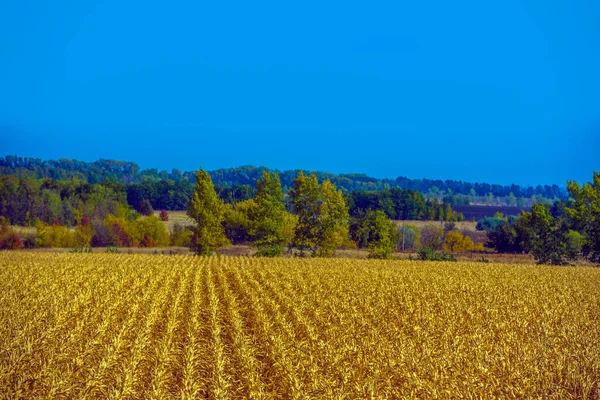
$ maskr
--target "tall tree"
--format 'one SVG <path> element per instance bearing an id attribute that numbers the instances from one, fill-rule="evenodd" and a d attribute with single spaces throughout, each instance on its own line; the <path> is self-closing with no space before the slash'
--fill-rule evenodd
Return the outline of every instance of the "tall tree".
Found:
<path id="1" fill-rule="evenodd" d="M 286 210 L 283 200 L 283 194 L 280 181 L 278 174 L 265 171 L 263 171 L 262 176 L 257 182 L 257 189 L 255 201 L 257 205 L 253 218 L 255 222 L 255 230 L 254 234 L 255 240 L 254 244 L 258 249 L 258 254 L 265 256 L 275 256 L 280 255 L 284 248 L 285 242 L 284 231 Z"/>
<path id="2" fill-rule="evenodd" d="M 349 231 L 349 216 L 347 207 L 342 192 L 336 188 L 336 186 L 327 179 L 320 186 L 321 202 L 319 209 L 317 236 L 315 255 L 320 256 L 330 256 L 334 254 L 336 248 L 341 246 L 348 241 Z"/>
<path id="3" fill-rule="evenodd" d="M 584 183 L 582 187 L 576 181 L 567 181 L 567 189 L 573 200 L 573 204 L 565 209 L 567 213 L 572 220 L 576 230 L 582 233 L 584 237 L 582 249 L 583 254 L 593 261 L 600 262 L 600 173 L 594 171 L 592 183 Z"/>
<path id="4" fill-rule="evenodd" d="M 314 173 L 309 177 L 305 175 L 300 170 L 289 193 L 292 200 L 293 210 L 298 217 L 298 221 L 294 233 L 294 245 L 299 248 L 301 256 L 305 250 L 313 250 L 317 242 L 317 230 L 319 214 L 319 203 L 320 197 L 318 180 Z"/>
<path id="5" fill-rule="evenodd" d="M 529 228 L 530 234 L 530 251 L 539 264 L 547 264 L 560 265 L 565 263 L 564 258 L 568 256 L 567 241 L 567 236 L 569 231 L 563 221 L 556 221 L 551 214 L 547 205 L 540 203 L 535 203 L 530 213 L 523 213 L 521 217 L 525 225 Z"/>
<path id="6" fill-rule="evenodd" d="M 326 179 L 320 186 L 315 173 L 308 177 L 300 171 L 290 192 L 294 213 L 299 217 L 294 234 L 294 243 L 300 250 L 301 255 L 305 250 L 309 250 L 313 256 L 329 256 L 333 254 L 336 248 L 348 241 L 349 218 L 348 211 L 342 192 L 330 181 Z"/>
<path id="7" fill-rule="evenodd" d="M 201 169 L 196 173 L 196 186 L 186 214 L 194 221 L 192 241 L 190 249 L 201 255 L 210 255 L 217 249 L 230 243 L 225 235 L 222 223 L 224 219 L 225 209 L 223 201 L 219 199 L 215 191 L 210 175 L 205 171 Z"/>

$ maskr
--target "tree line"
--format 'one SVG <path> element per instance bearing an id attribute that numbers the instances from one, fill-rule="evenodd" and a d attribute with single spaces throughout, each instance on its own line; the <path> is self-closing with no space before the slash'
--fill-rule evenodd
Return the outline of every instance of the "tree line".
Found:
<path id="1" fill-rule="evenodd" d="M 273 256 L 287 252 L 299 255 L 330 256 L 338 247 L 367 248 L 371 257 L 387 258 L 395 250 L 420 250 L 425 258 L 444 258 L 438 251 L 456 252 L 481 249 L 481 239 L 469 232 L 456 231 L 453 221 L 460 219 L 447 204 L 425 198 L 419 191 L 395 188 L 375 192 L 361 191 L 345 193 L 329 180 L 319 181 L 316 174 L 307 175 L 299 171 L 289 191 L 285 195 L 278 173 L 264 171 L 253 188 L 248 185 L 240 190 L 221 190 L 215 186 L 209 173 L 201 170 L 196 173 L 194 186 L 187 204 L 188 215 L 196 222 L 192 227 L 175 226 L 170 235 L 162 222 L 168 219 L 168 214 L 164 209 L 158 218 L 153 216 L 152 203 L 143 195 L 139 195 L 140 204 L 137 211 L 128 204 L 130 185 L 108 182 L 92 184 L 73 179 L 69 180 L 35 179 L 30 177 L 0 176 L 0 248 L 36 247 L 137 246 L 149 247 L 170 245 L 187 246 L 199 254 L 210 254 L 223 245 L 244 243 L 254 246 L 258 255 Z M 593 172 L 593 181 L 582 185 L 572 181 L 567 182 L 569 199 L 549 204 L 535 203 L 531 210 L 518 216 L 485 218 L 478 222 L 477 229 L 487 232 L 487 245 L 501 253 L 530 253 L 541 263 L 563 264 L 582 257 L 593 262 L 600 262 L 600 174 Z M 391 218 L 414 219 L 435 219 L 446 224 L 426 226 L 420 229 L 410 225 L 396 226 Z M 36 237 L 25 237 L 24 244 L 9 224 L 36 226 Z M 224 198 L 242 196 L 236 201 L 227 202 Z"/>
<path id="2" fill-rule="evenodd" d="M 534 204 L 530 212 L 523 212 L 518 217 L 505 218 L 499 217 L 482 219 L 478 224 L 477 229 L 486 230 L 489 239 L 487 244 L 500 253 L 530 253 L 541 263 L 564 264 L 582 257 L 593 262 L 600 262 L 600 174 L 594 171 L 592 181 L 581 185 L 574 181 L 568 181 L 567 189 L 570 196 L 568 200 L 556 202 L 552 206 L 540 203 Z"/>
<path id="3" fill-rule="evenodd" d="M 256 197 L 234 204 L 227 204 L 217 196 L 212 179 L 206 171 L 200 170 L 196 175 L 196 185 L 188 210 L 188 216 L 196 223 L 191 227 L 192 232 L 190 248 L 198 254 L 206 255 L 211 254 L 220 247 L 232 243 L 249 243 L 256 248 L 258 256 L 279 256 L 285 251 L 291 254 L 317 256 L 324 257 L 333 255 L 336 249 L 342 247 L 357 247 L 351 239 L 350 217 L 349 210 L 342 192 L 329 180 L 319 181 L 315 174 L 306 175 L 299 171 L 289 192 L 289 207 L 286 204 L 280 179 L 277 173 L 264 171 L 256 184 Z M 369 210 L 360 218 L 363 228 L 367 230 L 370 257 L 387 258 L 395 247 L 395 225 L 380 211 Z"/>
<path id="4" fill-rule="evenodd" d="M 127 184 L 170 180 L 174 182 L 185 181 L 195 184 L 195 172 L 183 172 L 175 168 L 169 171 L 155 169 L 142 169 L 134 162 L 101 159 L 93 162 L 86 162 L 69 159 L 51 160 L 13 156 L 0 157 L 0 174 L 32 177 L 37 179 L 48 178 L 56 180 L 76 179 L 93 184 L 109 181 Z M 344 193 L 355 191 L 368 191 L 388 189 L 396 187 L 433 195 L 438 193 L 450 196 L 455 195 L 486 197 L 485 196 L 525 198 L 536 196 L 552 199 L 567 199 L 567 192 L 556 185 L 523 186 L 514 184 L 504 185 L 485 183 L 474 183 L 452 180 L 412 179 L 401 176 L 394 179 L 377 179 L 364 174 L 334 174 L 320 171 L 308 172 L 309 175 L 314 173 L 319 181 L 328 180 Z M 220 169 L 209 172 L 216 187 L 231 187 L 247 185 L 253 187 L 264 171 L 277 173 L 280 178 L 283 192 L 287 193 L 292 187 L 299 170 L 290 170 L 282 171 L 253 166 L 241 166 L 243 167 Z"/>

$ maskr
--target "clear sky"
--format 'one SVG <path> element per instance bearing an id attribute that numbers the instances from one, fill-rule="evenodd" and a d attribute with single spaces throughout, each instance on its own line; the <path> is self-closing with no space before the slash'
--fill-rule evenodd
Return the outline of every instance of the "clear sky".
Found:
<path id="1" fill-rule="evenodd" d="M 589 182 L 593 170 L 600 170 L 600 4 L 597 0 L 411 1 L 153 1 L 19 0 L 0 3 L 0 153 L 48 159 L 69 158 L 91 161 L 101 158 L 135 161 L 145 168 L 213 169 L 251 164 L 283 169 L 301 168 L 334 172 L 363 172 L 373 176 L 445 179 L 507 183 L 564 185 L 566 178 Z"/>

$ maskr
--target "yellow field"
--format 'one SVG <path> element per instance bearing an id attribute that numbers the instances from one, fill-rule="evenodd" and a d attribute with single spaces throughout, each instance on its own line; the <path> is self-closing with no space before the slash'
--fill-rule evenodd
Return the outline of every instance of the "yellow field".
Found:
<path id="1" fill-rule="evenodd" d="M 186 256 L 4 252 L 0 256 L 0 396 L 10 398 L 264 398 L 406 398 L 495 397 L 600 398 L 600 269 L 518 265 L 324 259 L 203 258 Z"/>

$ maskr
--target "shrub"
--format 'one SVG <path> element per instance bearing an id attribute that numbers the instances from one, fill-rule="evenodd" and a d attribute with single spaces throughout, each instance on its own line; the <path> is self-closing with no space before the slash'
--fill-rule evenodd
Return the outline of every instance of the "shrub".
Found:
<path id="1" fill-rule="evenodd" d="M 284 249 L 284 247 L 280 245 L 275 244 L 273 245 L 259 247 L 257 252 L 256 254 L 257 256 L 266 257 L 276 257 L 280 256 Z"/>
<path id="2" fill-rule="evenodd" d="M 114 246 L 118 245 L 118 240 L 111 226 L 104 220 L 95 220 L 92 224 L 94 230 L 94 234 L 91 240 L 91 246 L 96 247 L 103 247 Z"/>
<path id="3" fill-rule="evenodd" d="M 159 216 L 160 220 L 165 222 L 169 220 L 169 216 L 167 211 L 164 209 L 163 208 L 160 212 Z"/>
<path id="4" fill-rule="evenodd" d="M 150 216 L 153 215 L 154 211 L 150 202 L 148 199 L 143 199 L 145 200 L 141 200 L 138 209 L 139 213 L 146 216 Z"/>
<path id="5" fill-rule="evenodd" d="M 449 261 L 456 262 L 454 255 L 443 252 L 436 252 L 433 248 L 427 247 L 422 247 L 419 252 L 419 259 L 425 261 Z"/>
<path id="6" fill-rule="evenodd" d="M 476 227 L 476 230 L 481 231 L 488 231 L 488 232 L 496 230 L 497 227 L 504 224 L 506 222 L 503 218 L 493 217 L 485 217 L 482 219 L 478 220 Z"/>
<path id="7" fill-rule="evenodd" d="M 15 231 L 8 225 L 8 221 L 4 217 L 0 216 L 0 250 L 12 250 L 22 248 L 23 244 L 21 240 Z"/>
<path id="8" fill-rule="evenodd" d="M 191 239 L 193 234 L 191 230 L 181 225 L 176 223 L 173 227 L 173 231 L 171 235 L 171 245 L 174 246 L 188 247 L 191 243 Z"/>
<path id="9" fill-rule="evenodd" d="M 422 228 L 420 235 L 420 243 L 423 247 L 427 247 L 436 250 L 442 249 L 444 231 L 442 226 L 431 225 L 427 225 Z"/>
<path id="10" fill-rule="evenodd" d="M 54 225 L 50 226 L 38 220 L 35 225 L 36 229 L 36 246 L 42 247 L 63 248 L 75 247 L 77 245 L 75 232 L 71 231 L 66 226 Z"/>
<path id="11" fill-rule="evenodd" d="M 23 244 L 24 248 L 31 249 L 36 248 L 37 246 L 36 239 L 36 235 L 34 234 L 27 234 L 24 239 L 23 242 Z"/>
<path id="12" fill-rule="evenodd" d="M 169 233 L 164 224 L 160 219 L 154 216 L 148 216 L 150 217 L 141 218 L 134 222 L 133 230 L 135 235 L 141 246 L 145 247 L 168 246 L 170 242 Z"/>

